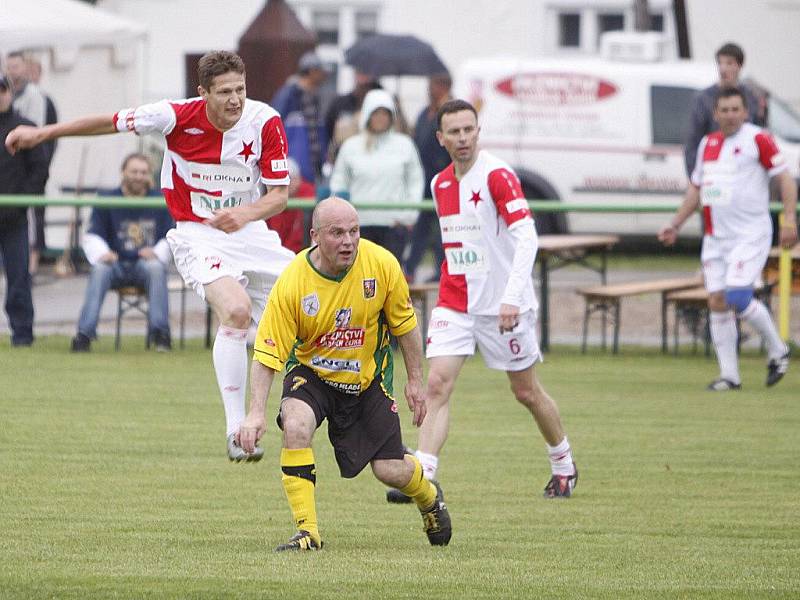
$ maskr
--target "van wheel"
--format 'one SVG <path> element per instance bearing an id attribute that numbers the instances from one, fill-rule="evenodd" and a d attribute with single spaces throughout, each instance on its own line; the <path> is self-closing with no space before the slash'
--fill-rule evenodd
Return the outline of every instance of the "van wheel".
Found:
<path id="1" fill-rule="evenodd" d="M 550 234 L 564 234 L 568 233 L 568 228 L 565 214 L 560 212 L 539 212 L 535 214 L 535 222 L 537 234 L 541 235 Z M 560 202 L 551 189 L 549 192 L 545 191 L 540 187 L 523 180 L 521 182 L 523 192 L 526 198 L 538 200 L 550 200 L 554 202 Z"/>

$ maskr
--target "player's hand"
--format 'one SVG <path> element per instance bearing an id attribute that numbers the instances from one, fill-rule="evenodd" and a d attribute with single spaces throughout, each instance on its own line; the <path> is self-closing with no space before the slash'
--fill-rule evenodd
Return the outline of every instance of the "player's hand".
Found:
<path id="1" fill-rule="evenodd" d="M 519 307 L 517 306 L 501 303 L 498 316 L 499 330 L 501 334 L 505 332 L 511 332 L 519 325 Z"/>
<path id="2" fill-rule="evenodd" d="M 673 225 L 669 224 L 661 228 L 657 234 L 658 240 L 662 242 L 666 246 L 671 246 L 675 244 L 678 235 L 678 231 Z"/>
<path id="3" fill-rule="evenodd" d="M 118 260 L 118 254 L 115 252 L 110 250 L 98 258 L 99 261 L 108 264 L 115 264 Z"/>
<path id="4" fill-rule="evenodd" d="M 246 225 L 249 221 L 245 215 L 240 211 L 232 208 L 216 209 L 213 216 L 203 222 L 226 233 L 232 233 L 239 230 Z"/>
<path id="5" fill-rule="evenodd" d="M 44 141 L 44 135 L 40 128 L 26 125 L 20 125 L 11 131 L 7 136 L 5 140 L 5 147 L 12 156 L 18 151 L 32 148 Z"/>
<path id="6" fill-rule="evenodd" d="M 791 249 L 798 242 L 798 232 L 796 223 L 781 225 L 779 237 L 781 247 L 785 249 Z"/>
<path id="7" fill-rule="evenodd" d="M 424 389 L 421 382 L 415 381 L 408 381 L 404 389 L 405 395 L 409 408 L 413 413 L 412 420 L 413 425 L 418 427 L 422 424 L 427 412 Z"/>
<path id="8" fill-rule="evenodd" d="M 255 415 L 250 412 L 241 424 L 236 437 L 237 442 L 244 451 L 249 453 L 253 453 L 257 444 L 265 433 L 266 429 L 266 422 L 263 415 Z"/>

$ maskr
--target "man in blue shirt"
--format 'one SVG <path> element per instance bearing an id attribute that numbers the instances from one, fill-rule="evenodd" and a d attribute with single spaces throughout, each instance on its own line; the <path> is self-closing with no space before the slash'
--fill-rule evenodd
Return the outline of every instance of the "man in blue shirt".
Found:
<path id="1" fill-rule="evenodd" d="M 109 289 L 126 286 L 144 287 L 148 295 L 148 309 L 149 335 L 157 351 L 169 351 L 171 347 L 168 301 L 167 274 L 171 254 L 165 235 L 174 224 L 166 208 L 93 208 L 90 225 L 82 245 L 87 258 L 92 267 L 76 334 L 71 343 L 72 352 L 86 352 L 90 350 L 91 340 L 96 338 L 96 327 L 104 298 Z M 121 187 L 104 195 L 141 197 L 160 194 L 151 191 L 152 171 L 147 158 L 141 154 L 131 154 L 123 161 Z"/>

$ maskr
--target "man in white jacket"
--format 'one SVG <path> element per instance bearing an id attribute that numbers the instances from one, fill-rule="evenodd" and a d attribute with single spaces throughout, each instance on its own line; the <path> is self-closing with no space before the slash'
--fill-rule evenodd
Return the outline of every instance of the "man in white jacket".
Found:
<path id="1" fill-rule="evenodd" d="M 414 142 L 409 136 L 392 130 L 396 115 L 395 105 L 390 95 L 382 89 L 370 91 L 365 97 L 360 116 L 360 133 L 346 140 L 340 149 L 330 183 L 333 194 L 345 196 L 357 207 L 364 202 L 400 203 L 421 202 L 423 196 L 424 174 Z M 361 236 L 386 248 L 403 264 L 403 252 L 409 237 L 410 229 L 417 220 L 417 211 L 404 209 L 391 210 L 358 210 L 361 226 Z"/>

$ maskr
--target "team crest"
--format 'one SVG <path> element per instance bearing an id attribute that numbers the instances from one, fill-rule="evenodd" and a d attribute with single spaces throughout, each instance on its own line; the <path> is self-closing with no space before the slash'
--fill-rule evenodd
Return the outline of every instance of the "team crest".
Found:
<path id="1" fill-rule="evenodd" d="M 376 293 L 376 278 L 371 278 L 362 280 L 364 299 L 370 299 L 374 297 Z"/>
<path id="2" fill-rule="evenodd" d="M 351 308 L 345 308 L 337 310 L 335 317 L 335 329 L 344 329 L 349 327 L 352 312 Z"/>
<path id="3" fill-rule="evenodd" d="M 302 298 L 301 303 L 303 312 L 308 316 L 311 317 L 315 316 L 318 312 L 320 307 L 319 299 L 316 293 L 312 293 Z"/>

